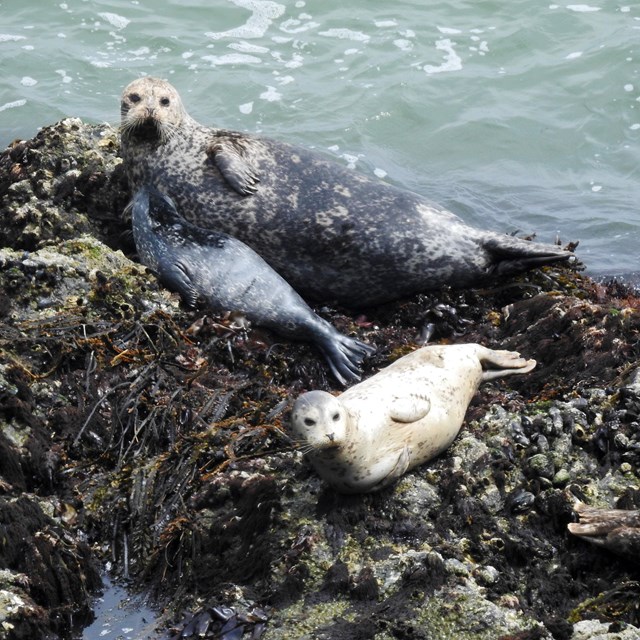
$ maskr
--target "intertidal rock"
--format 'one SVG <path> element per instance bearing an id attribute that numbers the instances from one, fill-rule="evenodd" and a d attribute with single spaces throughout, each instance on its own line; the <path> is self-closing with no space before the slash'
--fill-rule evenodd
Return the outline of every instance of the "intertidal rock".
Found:
<path id="1" fill-rule="evenodd" d="M 539 364 L 528 376 L 489 383 L 473 399 L 460 434 L 448 450 L 376 495 L 340 496 L 324 485 L 284 433 L 291 403 L 303 390 L 336 390 L 314 351 L 306 345 L 280 342 L 274 334 L 247 327 L 233 315 L 186 309 L 136 262 L 122 209 L 130 197 L 121 172 L 116 131 L 70 119 L 41 130 L 33 140 L 15 142 L 0 157 L 0 614 L 0 638 L 69 637 L 74 623 L 86 623 L 104 563 L 133 588 L 147 590 L 163 608 L 157 637 L 290 638 L 540 638 L 557 640 L 636 637 L 640 632 L 638 565 L 567 533 L 576 498 L 598 509 L 640 509 L 640 399 L 636 373 L 640 365 L 640 302 L 633 291 L 616 284 L 598 284 L 568 267 L 545 268 L 491 290 L 443 291 L 376 308 L 359 318 L 326 306 L 315 310 L 343 332 L 356 325 L 379 350 L 365 365 L 365 377 L 413 349 L 428 335 L 433 343 L 478 342 L 490 348 L 516 350 Z"/>

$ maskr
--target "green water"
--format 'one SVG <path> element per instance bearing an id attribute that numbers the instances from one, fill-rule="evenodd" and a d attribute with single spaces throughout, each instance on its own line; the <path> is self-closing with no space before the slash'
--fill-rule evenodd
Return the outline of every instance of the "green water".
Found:
<path id="1" fill-rule="evenodd" d="M 638 271 L 640 126 L 640 4 L 597 0 L 584 4 L 559 4 L 530 0 L 437 2 L 361 0 L 347 3 L 330 0 L 196 0 L 160 2 L 143 0 L 41 2 L 0 0 L 0 147 L 16 138 L 32 136 L 38 128 L 68 115 L 118 124 L 118 98 L 124 84 L 144 73 L 168 78 L 178 87 L 192 116 L 206 123 L 258 132 L 321 149 L 360 169 L 423 194 L 449 207 L 473 225 L 507 231 L 537 232 L 539 240 L 580 240 L 579 255 L 592 272 L 620 273 Z"/>

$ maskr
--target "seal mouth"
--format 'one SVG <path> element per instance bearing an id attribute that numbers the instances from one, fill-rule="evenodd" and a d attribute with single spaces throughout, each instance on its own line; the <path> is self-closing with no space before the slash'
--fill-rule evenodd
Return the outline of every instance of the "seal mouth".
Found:
<path id="1" fill-rule="evenodd" d="M 157 140 L 162 138 L 162 132 L 158 122 L 155 118 L 147 117 L 131 129 L 130 133 L 138 139 L 152 141 Z"/>
<path id="2" fill-rule="evenodd" d="M 163 141 L 165 137 L 161 123 L 154 117 L 149 116 L 147 117 L 138 119 L 125 121 L 121 127 L 121 135 L 125 138 L 134 139 L 139 142 L 154 142 Z"/>

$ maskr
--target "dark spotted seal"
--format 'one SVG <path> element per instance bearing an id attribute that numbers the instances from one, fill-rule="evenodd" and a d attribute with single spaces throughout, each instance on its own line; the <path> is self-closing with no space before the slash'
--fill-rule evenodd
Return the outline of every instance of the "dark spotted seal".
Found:
<path id="1" fill-rule="evenodd" d="M 352 307 L 365 306 L 448 285 L 466 287 L 541 265 L 569 258 L 571 254 L 555 246 L 539 244 L 470 227 L 452 213 L 415 194 L 365 176 L 307 150 L 270 139 L 221 129 L 203 127 L 188 115 L 175 88 L 165 81 L 149 77 L 136 80 L 124 89 L 121 104 L 122 154 L 133 190 L 150 183 L 171 197 L 192 223 L 231 234 L 251 246 L 299 292 L 317 300 L 335 300 Z"/>
<path id="2" fill-rule="evenodd" d="M 295 402 L 291 416 L 291 426 L 294 438 L 308 451 L 310 460 L 320 476 L 339 491 L 349 493 L 376 491 L 397 480 L 406 471 L 427 461 L 447 448 L 459 432 L 469 403 L 481 382 L 508 375 L 528 373 L 536 366 L 535 360 L 522 359 L 517 352 L 491 350 L 478 344 L 461 344 L 423 347 L 399 359 L 370 378 L 352 387 L 337 397 L 323 391 L 311 391 L 300 396 Z"/>
<path id="3" fill-rule="evenodd" d="M 364 357 L 376 351 L 373 347 L 343 335 L 327 322 L 315 314 L 298 294 L 258 255 L 241 241 L 222 233 L 202 229 L 189 223 L 179 215 L 172 201 L 154 188 L 142 188 L 137 191 L 130 206 L 135 244 L 141 261 L 155 272 L 167 287 L 180 293 L 187 304 L 193 306 L 202 299 L 214 310 L 239 311 L 258 326 L 266 327 L 287 338 L 313 342 L 322 352 L 335 376 L 343 385 L 359 379 L 359 366 Z"/>

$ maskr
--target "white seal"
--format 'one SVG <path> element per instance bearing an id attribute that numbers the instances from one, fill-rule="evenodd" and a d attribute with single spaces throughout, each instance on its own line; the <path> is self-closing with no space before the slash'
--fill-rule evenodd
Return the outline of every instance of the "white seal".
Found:
<path id="1" fill-rule="evenodd" d="M 423 347 L 391 364 L 372 377 L 352 387 L 337 397 L 323 391 L 313 391 L 302 394 L 295 402 L 291 417 L 292 435 L 307 452 L 311 462 L 321 477 L 340 492 L 350 493 L 376 491 L 392 483 L 408 470 L 421 464 L 439 454 L 451 444 L 461 428 L 468 405 L 481 382 L 513 374 L 523 374 L 532 370 L 537 362 L 521 358 L 517 352 L 492 350 L 476 344 Z"/>

